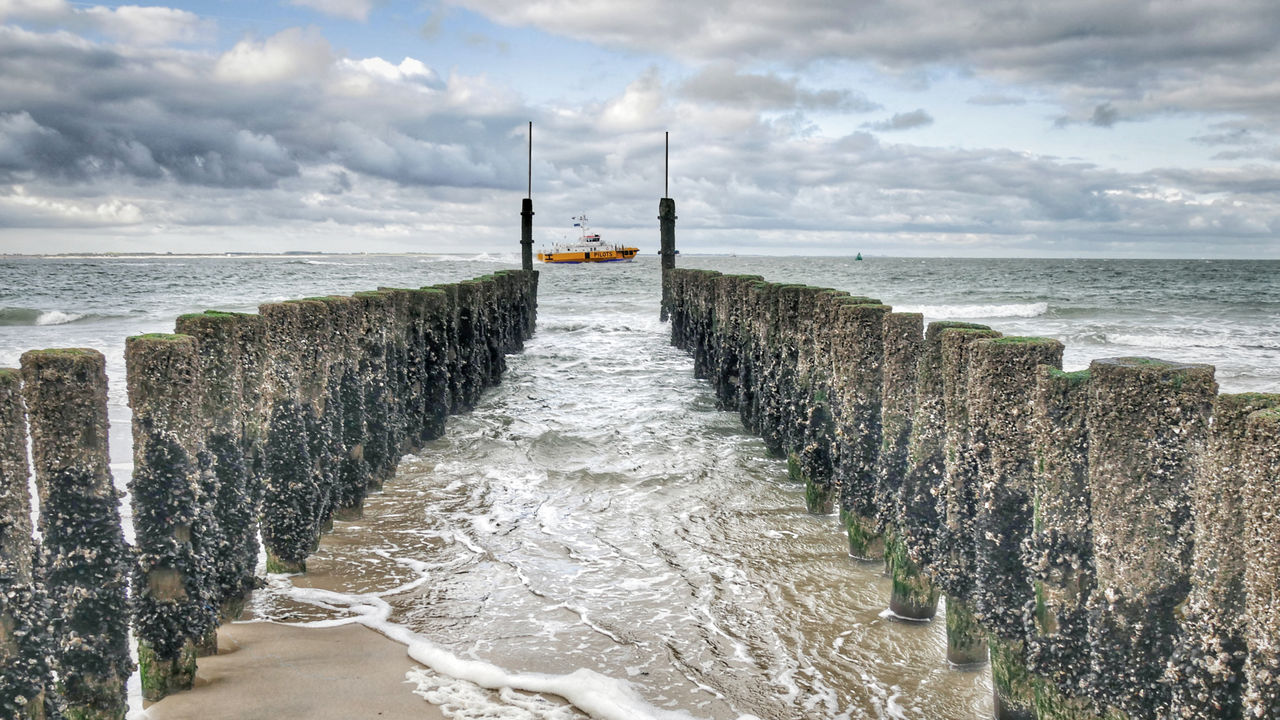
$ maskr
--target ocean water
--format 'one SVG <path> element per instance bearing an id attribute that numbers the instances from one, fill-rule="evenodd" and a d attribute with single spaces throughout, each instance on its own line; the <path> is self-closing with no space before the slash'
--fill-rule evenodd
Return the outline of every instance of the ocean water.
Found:
<path id="1" fill-rule="evenodd" d="M 538 333 L 473 412 L 451 418 L 446 435 L 402 461 L 397 478 L 368 500 L 364 520 L 337 523 L 308 566 L 314 576 L 273 576 L 252 607 L 259 618 L 313 625 L 361 622 L 402 643 L 426 669 L 409 673 L 416 690 L 458 718 L 975 718 L 990 712 L 989 675 L 947 668 L 942 623 L 902 623 L 885 615 L 889 585 L 879 566 L 851 560 L 834 518 L 807 515 L 801 489 L 787 481 L 785 465 L 741 429 L 736 414 L 717 411 L 709 387 L 693 378 L 690 358 L 667 344 L 668 328 L 658 321 L 659 275 L 656 255 L 629 264 L 542 266 Z M 679 256 L 678 264 L 844 289 L 937 319 L 978 320 L 1009 334 L 1048 335 L 1065 342 L 1067 369 L 1085 367 L 1093 357 L 1142 355 L 1215 364 L 1223 392 L 1280 390 L 1280 262 L 1047 260 L 837 259 Z M 39 347 L 90 346 L 109 357 L 113 471 L 122 488 L 131 472 L 128 413 L 124 400 L 123 337 L 171 329 L 176 314 L 204 309 L 253 310 L 258 302 L 387 286 L 417 286 L 463 279 L 519 264 L 512 256 L 250 258 L 0 259 L 0 366 L 15 366 L 22 351 Z"/>

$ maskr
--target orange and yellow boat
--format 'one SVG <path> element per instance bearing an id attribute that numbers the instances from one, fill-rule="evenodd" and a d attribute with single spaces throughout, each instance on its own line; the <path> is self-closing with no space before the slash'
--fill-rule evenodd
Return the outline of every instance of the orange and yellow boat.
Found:
<path id="1" fill-rule="evenodd" d="M 555 243 L 550 251 L 544 249 L 537 254 L 538 260 L 545 263 L 583 263 L 632 261 L 639 248 L 603 243 L 598 233 L 590 233 L 587 224 L 587 218 L 584 214 L 575 218 L 574 228 L 580 228 L 581 235 L 576 242 Z"/>

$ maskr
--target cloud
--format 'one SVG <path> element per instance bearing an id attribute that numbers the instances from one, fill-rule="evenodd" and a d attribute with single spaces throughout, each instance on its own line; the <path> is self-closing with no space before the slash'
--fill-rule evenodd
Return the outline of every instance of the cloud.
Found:
<path id="1" fill-rule="evenodd" d="M 868 112 L 881 107 L 858 92 L 845 89 L 812 90 L 801 88 L 797 79 L 785 79 L 773 73 L 755 74 L 742 72 L 731 62 L 717 62 L 707 66 L 681 84 L 678 90 L 681 95 L 693 101 L 732 105 L 759 110 L 784 110 L 795 109 L 852 112 Z"/>
<path id="2" fill-rule="evenodd" d="M 218 59 L 214 69 L 215 77 L 222 82 L 251 84 L 315 79 L 329 70 L 335 59 L 327 40 L 316 30 L 290 28 L 259 42 L 251 39 L 242 40 Z"/>
<path id="3" fill-rule="evenodd" d="M 1010 106 L 1025 105 L 1027 101 L 1025 98 L 1001 94 L 985 94 L 968 98 L 967 103 L 982 106 Z"/>
<path id="4" fill-rule="evenodd" d="M 1093 126 L 1108 128 L 1112 127 L 1116 122 L 1120 120 L 1120 112 L 1110 103 L 1104 103 L 1095 107 L 1089 121 Z"/>
<path id="5" fill-rule="evenodd" d="M 875 65 L 902 75 L 940 66 L 960 68 L 1002 83 L 1039 87 L 1060 100 L 1071 116 L 1087 116 L 1095 107 L 1122 94 L 1132 100 L 1125 117 L 1192 111 L 1231 111 L 1280 121 L 1280 45 L 1274 41 L 1280 22 L 1280 4 L 1270 0 L 1235 0 L 1227 12 L 1218 0 L 1083 0 L 1079 2 L 1028 4 L 1022 0 L 905 0 L 876 4 L 851 12 L 841 3 L 805 0 L 782 5 L 714 0 L 698 3 L 664 0 L 608 7 L 568 0 L 452 0 L 456 4 L 510 26 L 532 26 L 606 47 L 623 47 L 696 62 L 724 60 L 785 63 L 797 67 L 838 60 Z"/>
<path id="6" fill-rule="evenodd" d="M 873 130 L 882 131 L 895 131 L 912 129 L 927 126 L 933 123 L 933 117 L 922 108 L 904 113 L 897 113 L 887 120 L 863 124 L 863 127 Z"/>
<path id="7" fill-rule="evenodd" d="M 330 16 L 364 22 L 372 11 L 379 3 L 374 0 L 289 0 L 289 4 L 309 8 Z"/>
<path id="8" fill-rule="evenodd" d="M 101 6 L 77 7 L 63 0 L 0 0 L 0 21 L 19 21 L 39 27 L 66 27 L 74 30 L 96 32 L 124 43 L 143 46 L 161 46 L 177 43 L 196 43 L 205 41 L 212 37 L 216 24 L 188 11 L 165 7 L 126 5 L 113 7 Z"/>
<path id="9" fill-rule="evenodd" d="M 869 130 L 919 127 L 932 119 L 924 110 L 901 113 L 873 127 L 833 137 L 808 130 L 802 115 L 831 107 L 853 113 L 864 99 L 851 89 L 814 87 L 782 72 L 703 64 L 689 77 L 670 78 L 655 66 L 601 90 L 597 101 L 547 101 L 533 107 L 514 89 L 482 76 L 437 71 L 416 58 L 345 57 L 317 30 L 296 29 L 240 42 L 222 54 L 164 47 L 125 47 L 76 35 L 0 26 L 0 227 L 7 249 L 24 237 L 73 242 L 190 245 L 192 249 L 283 249 L 287 238 L 307 238 L 307 247 L 436 250 L 514 249 L 515 210 L 525 185 L 525 123 L 535 121 L 536 237 L 556 237 L 558 219 L 586 209 L 612 237 L 653 247 L 656 201 L 663 191 L 663 130 L 672 130 L 671 193 L 680 206 L 682 247 L 691 252 L 718 248 L 794 251 L 793 241 L 814 252 L 840 252 L 855 237 L 863 251 L 944 255 L 957 251 L 1027 255 L 1042 241 L 1061 252 L 1180 248 L 1240 255 L 1271 244 L 1280 228 L 1280 184 L 1269 167 L 1129 173 L 1007 150 L 932 148 L 892 142 Z M 1247 127 L 1259 150 L 1274 144 L 1263 123 L 1214 128 L 1223 133 Z M 1131 107 L 1117 95 L 1114 107 L 1128 119 Z M 1079 102 L 1081 119 L 1100 104 Z"/>

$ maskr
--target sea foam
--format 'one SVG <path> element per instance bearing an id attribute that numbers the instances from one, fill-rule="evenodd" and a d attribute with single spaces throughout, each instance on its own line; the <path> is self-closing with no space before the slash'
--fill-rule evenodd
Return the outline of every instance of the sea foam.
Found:
<path id="1" fill-rule="evenodd" d="M 347 617 L 299 623 L 303 627 L 333 627 L 356 623 L 364 625 L 405 646 L 411 658 L 435 673 L 459 682 L 443 682 L 416 669 L 406 674 L 407 679 L 418 684 L 418 693 L 438 704 L 453 707 L 453 717 L 555 719 L 574 718 L 560 705 L 523 700 L 517 704 L 493 701 L 489 694 L 474 692 L 475 687 L 501 692 L 512 690 L 560 697 L 589 716 L 603 720 L 697 720 L 687 712 L 658 708 L 645 701 L 631 683 L 584 668 L 565 674 L 528 673 L 514 672 L 487 661 L 462 658 L 410 629 L 390 620 L 391 606 L 383 597 L 411 591 L 429 579 L 420 563 L 411 568 L 420 573 L 418 579 L 388 591 L 362 594 L 346 594 L 320 589 L 283 586 L 284 578 L 273 578 L 275 588 L 294 600 L 333 611 L 351 613 Z M 743 714 L 737 720 L 760 720 L 755 715 Z"/>
<path id="2" fill-rule="evenodd" d="M 1050 308 L 1046 302 L 1035 303 L 947 305 L 910 305 L 894 306 L 894 311 L 903 312 L 922 313 L 927 321 L 961 319 L 1006 318 L 1027 318 L 1044 316 Z"/>

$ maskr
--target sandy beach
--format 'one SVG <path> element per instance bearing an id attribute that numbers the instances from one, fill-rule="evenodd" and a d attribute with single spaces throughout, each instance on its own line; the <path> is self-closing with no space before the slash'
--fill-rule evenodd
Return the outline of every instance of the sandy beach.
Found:
<path id="1" fill-rule="evenodd" d="M 148 720 L 234 720 L 306 718 L 310 720 L 350 720 L 357 718 L 433 720 L 445 718 L 438 708 L 412 692 L 414 686 L 404 681 L 404 673 L 420 666 L 408 656 L 406 648 L 363 626 L 354 624 L 333 628 L 306 628 L 263 622 L 245 622 L 226 625 L 219 630 L 219 655 L 200 659 L 195 688 L 166 698 L 145 708 Z"/>

